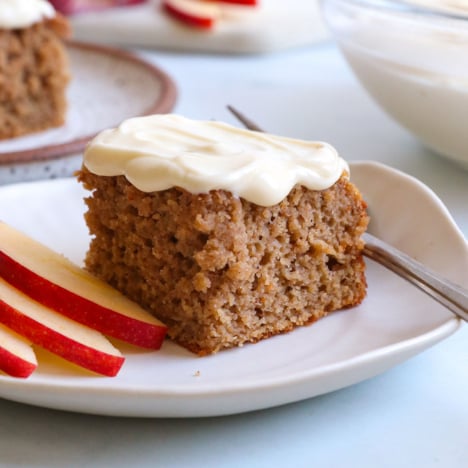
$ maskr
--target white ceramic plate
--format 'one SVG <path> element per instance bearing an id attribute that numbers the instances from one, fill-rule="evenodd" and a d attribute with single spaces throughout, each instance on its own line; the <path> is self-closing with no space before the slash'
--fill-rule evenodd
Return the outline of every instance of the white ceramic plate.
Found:
<path id="1" fill-rule="evenodd" d="M 187 417 L 225 415 L 270 407 L 304 399 L 345 387 L 379 374 L 450 335 L 459 327 L 459 321 L 443 308 L 418 290 L 370 261 L 368 267 L 369 294 L 363 304 L 353 309 L 335 313 L 311 326 L 255 344 L 202 358 L 193 355 L 170 342 L 166 342 L 158 353 L 124 348 L 127 360 L 117 378 L 98 377 L 67 366 L 43 352 L 39 355 L 40 367 L 27 381 L 0 375 L 0 397 L 50 408 L 107 415 L 145 417 Z M 439 200 L 429 189 L 413 178 L 379 164 L 371 163 L 354 163 L 352 167 L 352 178 L 361 189 L 369 204 L 372 220 L 370 230 L 453 280 L 467 286 L 468 250 L 466 241 Z M 88 244 L 87 231 L 81 216 L 84 210 L 82 188 L 72 179 L 6 186 L 0 189 L 0 218 L 69 256 L 74 261 L 81 262 Z"/>
<path id="2" fill-rule="evenodd" d="M 143 4 L 102 10 L 98 15 L 94 12 L 82 13 L 70 17 L 75 37 L 100 43 L 121 44 L 140 47 L 163 48 L 185 52 L 192 51 L 218 53 L 266 53 L 315 43 L 328 37 L 328 31 L 324 24 L 321 13 L 319 0 L 273 0 L 263 1 L 255 8 L 222 4 L 223 14 L 212 30 L 206 31 L 184 25 L 170 17 L 161 10 L 161 0 L 149 0 Z"/>
<path id="3" fill-rule="evenodd" d="M 140 115 L 169 112 L 173 107 L 176 97 L 176 88 L 174 82 L 164 71 L 133 55 L 118 49 L 82 43 L 72 42 L 67 44 L 72 79 L 67 91 L 68 109 L 65 124 L 60 127 L 17 138 L 0 141 L 0 185 L 10 183 L 71 175 L 81 164 L 81 153 L 89 139 L 101 130 L 115 126 L 125 119 Z"/>

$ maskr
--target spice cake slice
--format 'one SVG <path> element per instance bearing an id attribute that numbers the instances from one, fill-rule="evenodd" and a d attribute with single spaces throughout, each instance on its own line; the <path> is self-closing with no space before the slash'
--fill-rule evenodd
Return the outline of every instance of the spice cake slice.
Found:
<path id="1" fill-rule="evenodd" d="M 329 145 L 278 137 L 240 129 L 216 122 L 199 122 L 172 115 L 132 118 L 117 129 L 103 132 L 88 146 L 79 179 L 92 194 L 86 199 L 88 210 L 85 216 L 92 238 L 86 261 L 87 268 L 137 302 L 167 324 L 169 337 L 195 353 L 202 355 L 260 340 L 311 323 L 333 311 L 358 305 L 366 295 L 365 265 L 362 256 L 363 243 L 361 237 L 367 226 L 366 205 L 356 187 L 349 181 L 347 165 Z"/>
<path id="2" fill-rule="evenodd" d="M 70 31 L 68 23 L 64 17 L 55 13 L 53 7 L 45 0 L 14 0 L 0 2 L 0 139 L 6 139 L 62 125 L 65 119 L 67 105 L 66 100 L 66 90 L 70 77 L 66 50 L 62 40 L 69 36 Z"/>

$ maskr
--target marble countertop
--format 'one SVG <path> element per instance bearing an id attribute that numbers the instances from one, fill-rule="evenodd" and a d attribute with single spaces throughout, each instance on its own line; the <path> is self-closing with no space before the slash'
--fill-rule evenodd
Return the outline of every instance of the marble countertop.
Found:
<path id="1" fill-rule="evenodd" d="M 63 467 L 280 467 L 425 467 L 463 468 L 468 458 L 466 435 L 468 431 L 468 328 L 465 324 L 454 335 L 430 349 L 383 374 L 351 387 L 301 402 L 267 410 L 226 417 L 194 419 L 130 419 L 93 416 L 56 411 L 0 400 L 0 467 Z M 426 150 L 408 133 L 387 117 L 370 99 L 354 78 L 332 42 L 266 55 L 218 55 L 139 51 L 144 57 L 165 69 L 177 82 L 180 95 L 174 112 L 195 118 L 214 118 L 236 123 L 224 106 L 232 103 L 269 131 L 300 138 L 325 140 L 333 143 L 347 160 L 376 160 L 399 169 L 416 177 L 432 188 L 446 205 L 464 234 L 468 237 L 468 172 Z"/>

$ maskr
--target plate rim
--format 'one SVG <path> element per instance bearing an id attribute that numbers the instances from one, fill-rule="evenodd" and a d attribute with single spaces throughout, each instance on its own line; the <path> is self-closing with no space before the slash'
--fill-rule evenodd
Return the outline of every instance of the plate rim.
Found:
<path id="1" fill-rule="evenodd" d="M 88 42 L 73 40 L 64 41 L 67 48 L 88 52 L 97 53 L 101 55 L 111 56 L 135 65 L 144 69 L 150 74 L 158 79 L 161 85 L 161 93 L 155 101 L 147 106 L 144 110 L 138 113 L 139 116 L 143 116 L 158 113 L 165 113 L 172 110 L 177 100 L 178 91 L 174 80 L 166 71 L 135 54 L 119 48 Z M 96 136 L 100 132 L 95 132 L 90 134 L 73 139 L 69 141 L 57 144 L 49 144 L 29 149 L 16 151 L 0 152 L 0 167 L 15 164 L 20 164 L 61 159 L 80 152 L 84 149 L 89 140 Z"/>
<path id="2" fill-rule="evenodd" d="M 363 353 L 340 361 L 327 364 L 305 372 L 297 371 L 282 378 L 272 378 L 253 380 L 246 383 L 234 384 L 212 383 L 197 388 L 191 387 L 187 391 L 182 384 L 162 389 L 135 386 L 130 383 L 115 388 L 96 386 L 77 386 L 73 379 L 64 384 L 52 385 L 44 380 L 36 381 L 11 377 L 7 375 L 0 375 L 0 384 L 5 383 L 15 386 L 18 384 L 22 386 L 29 386 L 45 388 L 50 387 L 68 390 L 72 388 L 78 392 L 84 388 L 88 391 L 95 391 L 102 395 L 110 392 L 114 394 L 123 393 L 129 398 L 135 395 L 144 396 L 161 396 L 194 397 L 220 395 L 225 395 L 235 392 L 245 392 L 262 390 L 273 387 L 285 387 L 292 384 L 308 381 L 314 377 L 322 377 L 326 374 L 335 372 L 344 367 L 349 368 L 359 366 L 384 356 L 391 356 L 395 354 L 396 348 L 401 348 L 403 344 L 406 350 L 413 350 L 416 344 L 421 345 L 424 350 L 450 336 L 462 327 L 462 321 L 456 317 L 450 317 L 438 326 L 422 334 Z"/>

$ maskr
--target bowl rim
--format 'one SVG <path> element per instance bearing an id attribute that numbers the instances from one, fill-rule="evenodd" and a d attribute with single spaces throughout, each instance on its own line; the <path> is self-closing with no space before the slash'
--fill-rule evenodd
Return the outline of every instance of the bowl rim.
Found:
<path id="1" fill-rule="evenodd" d="M 442 7 L 438 8 L 431 6 L 424 5 L 420 0 L 335 0 L 323 0 L 323 4 L 330 3 L 339 3 L 350 4 L 360 8 L 364 8 L 369 10 L 397 12 L 398 13 L 403 14 L 407 13 L 416 16 L 421 16 L 427 18 L 434 18 L 440 20 L 450 20 L 468 24 L 468 4 L 466 9 L 466 13 L 451 10 Z"/>

